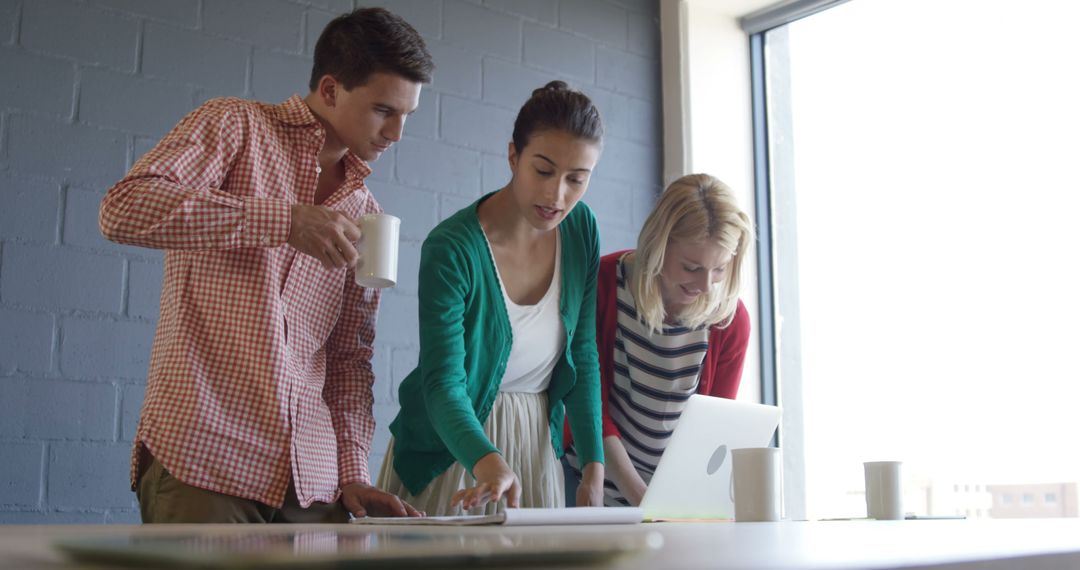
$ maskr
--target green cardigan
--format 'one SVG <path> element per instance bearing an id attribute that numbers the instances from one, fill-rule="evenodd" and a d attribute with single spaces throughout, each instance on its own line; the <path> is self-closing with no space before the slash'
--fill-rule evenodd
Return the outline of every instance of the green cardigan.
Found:
<path id="1" fill-rule="evenodd" d="M 418 365 L 399 386 L 400 412 L 389 427 L 394 437 L 394 468 L 405 486 L 415 496 L 456 460 L 470 470 L 481 457 L 497 450 L 482 430 L 499 390 L 512 342 L 511 326 L 496 271 L 475 210 L 490 194 L 461 210 L 435 227 L 422 245 L 419 278 L 420 355 Z M 583 203 L 578 203 L 560 224 L 562 259 L 560 312 L 567 335 L 564 353 L 556 364 L 547 392 L 550 405 L 549 419 L 552 444 L 557 456 L 562 456 L 561 438 L 564 414 L 568 413 L 571 430 L 582 463 L 603 461 L 598 357 L 595 339 L 596 281 L 599 261 L 598 233 L 594 213 Z"/>

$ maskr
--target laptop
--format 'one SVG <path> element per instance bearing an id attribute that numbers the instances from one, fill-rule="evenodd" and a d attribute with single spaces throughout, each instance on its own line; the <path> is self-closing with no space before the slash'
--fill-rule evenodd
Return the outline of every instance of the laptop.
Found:
<path id="1" fill-rule="evenodd" d="M 750 447 L 765 447 L 770 444 L 781 417 L 781 408 L 695 394 L 691 395 L 656 469 L 640 505 L 646 520 L 697 519 L 734 519 L 733 490 L 731 486 L 731 450 Z"/>

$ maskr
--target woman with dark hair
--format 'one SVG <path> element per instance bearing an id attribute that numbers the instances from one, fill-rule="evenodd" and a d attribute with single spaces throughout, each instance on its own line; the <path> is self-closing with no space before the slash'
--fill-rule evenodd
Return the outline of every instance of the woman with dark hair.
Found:
<path id="1" fill-rule="evenodd" d="M 419 275 L 420 354 L 418 366 L 403 382 L 398 393 L 402 409 L 390 427 L 393 437 L 379 477 L 379 486 L 431 515 L 495 513 L 503 496 L 510 507 L 556 507 L 564 505 L 564 483 L 560 462 L 563 418 L 568 416 L 584 475 L 576 497 L 578 505 L 602 505 L 604 472 L 601 436 L 599 372 L 595 339 L 596 281 L 599 259 L 596 220 L 587 205 L 579 204 L 601 151 L 602 126 L 598 110 L 585 95 L 555 81 L 535 91 L 519 112 L 508 151 L 511 182 L 440 223 L 423 243 Z"/>

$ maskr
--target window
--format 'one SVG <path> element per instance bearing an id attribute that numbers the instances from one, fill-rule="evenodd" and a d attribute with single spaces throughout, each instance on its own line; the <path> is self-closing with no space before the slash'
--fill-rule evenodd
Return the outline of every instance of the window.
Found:
<path id="1" fill-rule="evenodd" d="M 1012 495 L 1009 493 L 1005 493 L 1001 495 L 1001 500 L 1002 504 L 1011 504 L 1013 499 Z"/>
<path id="2" fill-rule="evenodd" d="M 1030 505 L 1034 503 L 1034 493 L 1023 493 L 1021 499 L 1022 505 Z"/>
<path id="3" fill-rule="evenodd" d="M 1080 66 L 1079 4 L 1044 0 L 1013 4 L 960 0 L 853 0 L 755 35 L 757 106 L 759 211 L 763 210 L 771 263 L 765 263 L 762 297 L 771 297 L 776 383 L 785 415 L 780 441 L 794 469 L 786 474 L 802 492 L 807 518 L 864 515 L 862 461 L 904 460 L 906 511 L 930 515 L 952 512 L 952 499 L 977 509 L 978 496 L 963 496 L 947 480 L 969 481 L 971 485 L 1024 485 L 1068 479 L 1080 471 L 1080 455 L 1054 451 L 1062 436 L 1080 430 L 1080 417 L 1071 410 L 1080 398 L 1080 384 L 1062 380 L 1080 374 L 1080 366 L 1072 356 L 1080 314 L 1080 278 L 1074 268 L 1080 189 L 1072 166 L 1080 152 L 1080 85 L 1073 70 Z M 954 496 L 928 498 L 953 489 Z M 1022 493 L 1024 505 L 1035 496 Z"/>
<path id="4" fill-rule="evenodd" d="M 1057 497 L 1056 493 L 1050 492 L 1044 494 L 1044 503 L 1053 504 L 1057 503 Z"/>

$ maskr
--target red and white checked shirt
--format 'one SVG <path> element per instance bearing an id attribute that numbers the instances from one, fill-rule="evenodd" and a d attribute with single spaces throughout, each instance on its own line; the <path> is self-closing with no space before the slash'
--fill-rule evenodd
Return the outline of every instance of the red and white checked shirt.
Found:
<path id="1" fill-rule="evenodd" d="M 101 205 L 100 224 L 104 236 L 116 242 L 166 250 L 160 319 L 153 345 L 146 392 L 134 446 L 131 473 L 133 488 L 139 471 L 140 447 L 145 446 L 176 479 L 193 486 L 280 507 L 292 476 L 300 505 L 336 501 L 340 487 L 353 482 L 368 483 L 367 458 L 374 429 L 371 360 L 379 291 L 355 286 L 351 269 L 327 270 L 315 259 L 288 246 L 291 203 L 313 204 L 317 181 L 317 157 L 326 136 L 323 129 L 301 97 L 295 96 L 278 106 L 231 98 L 209 101 L 183 119 L 108 192 Z M 323 204 L 352 218 L 382 210 L 363 182 L 371 169 L 357 155 L 345 153 L 346 182 Z"/>

